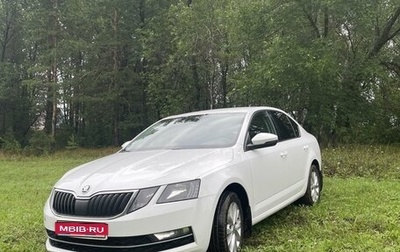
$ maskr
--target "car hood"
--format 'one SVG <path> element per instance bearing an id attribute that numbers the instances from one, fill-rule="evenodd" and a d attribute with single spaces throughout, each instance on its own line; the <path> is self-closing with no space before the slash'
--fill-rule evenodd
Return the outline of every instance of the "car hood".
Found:
<path id="1" fill-rule="evenodd" d="M 154 151 L 122 152 L 116 153 L 80 166 L 68 172 L 56 183 L 55 188 L 72 191 L 78 196 L 89 196 L 97 192 L 115 190 L 129 190 L 149 187 L 190 180 L 198 178 L 204 173 L 228 163 L 232 161 L 233 157 L 233 150 L 230 148 L 222 149 L 207 149 L 185 150 L 158 150 Z M 89 191 L 84 193 L 81 191 L 84 186 L 90 186 Z"/>

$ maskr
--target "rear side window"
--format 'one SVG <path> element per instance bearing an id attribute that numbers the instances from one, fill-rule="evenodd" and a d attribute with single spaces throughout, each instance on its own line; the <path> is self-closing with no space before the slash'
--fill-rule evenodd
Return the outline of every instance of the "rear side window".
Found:
<path id="1" fill-rule="evenodd" d="M 273 121 L 278 132 L 278 136 L 280 141 L 296 138 L 300 136 L 299 131 L 298 125 L 289 117 L 285 114 L 279 111 L 269 111 L 270 114 Z"/>

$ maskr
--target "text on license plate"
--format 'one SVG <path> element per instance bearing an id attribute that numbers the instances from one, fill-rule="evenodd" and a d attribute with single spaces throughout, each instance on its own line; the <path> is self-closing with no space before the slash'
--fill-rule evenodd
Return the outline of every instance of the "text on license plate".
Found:
<path id="1" fill-rule="evenodd" d="M 70 222 L 56 222 L 55 225 L 55 232 L 57 235 L 76 236 L 87 237 L 102 238 L 106 238 L 108 235 L 108 224 L 102 223 L 90 223 Z"/>

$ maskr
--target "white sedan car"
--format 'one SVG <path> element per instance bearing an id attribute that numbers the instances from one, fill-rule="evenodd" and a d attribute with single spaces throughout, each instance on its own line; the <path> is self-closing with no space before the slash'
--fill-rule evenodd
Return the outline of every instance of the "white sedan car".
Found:
<path id="1" fill-rule="evenodd" d="M 48 251 L 128 251 L 132 252 L 161 251 L 225 251 L 234 252 L 241 249 L 244 235 L 250 232 L 252 226 L 293 202 L 300 201 L 304 204 L 313 205 L 319 201 L 322 188 L 322 174 L 320 149 L 315 137 L 308 133 L 286 113 L 278 109 L 269 107 L 252 107 L 209 110 L 173 116 L 161 120 L 152 125 L 132 140 L 124 144 L 119 152 L 80 166 L 68 172 L 56 183 L 44 208 L 44 222 L 48 237 L 46 247 Z"/>

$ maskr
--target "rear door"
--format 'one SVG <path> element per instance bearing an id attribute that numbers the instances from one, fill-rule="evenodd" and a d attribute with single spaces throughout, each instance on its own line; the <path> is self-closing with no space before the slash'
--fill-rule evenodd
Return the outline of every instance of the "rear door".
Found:
<path id="1" fill-rule="evenodd" d="M 282 181 L 283 185 L 288 191 L 289 195 L 293 195 L 299 192 L 304 184 L 304 176 L 306 167 L 308 146 L 304 142 L 300 135 L 300 131 L 297 123 L 286 114 L 277 110 L 270 110 L 268 112 L 273 122 L 278 134 L 280 154 L 281 157 L 284 161 L 286 166 L 285 170 L 286 172 L 285 177 Z"/>

